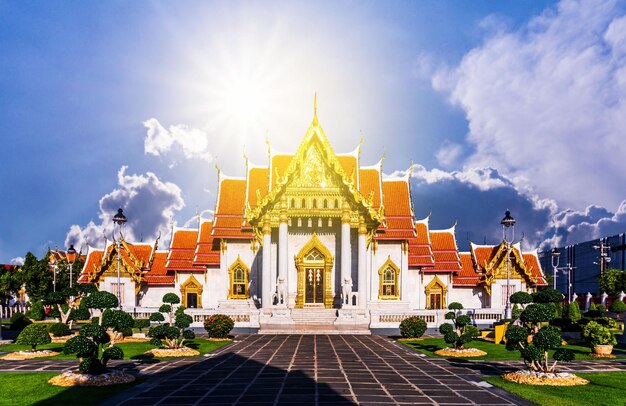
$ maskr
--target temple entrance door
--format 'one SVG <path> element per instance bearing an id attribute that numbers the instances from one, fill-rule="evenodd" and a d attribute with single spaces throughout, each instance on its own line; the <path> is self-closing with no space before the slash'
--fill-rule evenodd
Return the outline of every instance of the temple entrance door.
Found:
<path id="1" fill-rule="evenodd" d="M 195 293 L 187 293 L 187 307 L 190 308 L 197 308 L 197 294 Z"/>
<path id="2" fill-rule="evenodd" d="M 324 275 L 323 268 L 305 268 L 305 275 L 306 279 L 305 284 L 305 303 L 310 304 L 324 304 Z"/>

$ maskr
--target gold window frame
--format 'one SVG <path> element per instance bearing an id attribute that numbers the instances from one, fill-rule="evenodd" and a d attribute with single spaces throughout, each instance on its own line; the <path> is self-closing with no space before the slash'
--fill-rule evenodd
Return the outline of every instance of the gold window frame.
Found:
<path id="1" fill-rule="evenodd" d="M 239 256 L 238 256 L 237 260 L 229 267 L 229 284 L 228 299 L 249 299 L 249 269 Z M 233 292 L 233 286 L 235 282 L 234 278 L 235 276 L 235 272 L 239 267 L 243 272 L 243 277 L 244 293 L 239 293 Z"/>
<path id="2" fill-rule="evenodd" d="M 188 279 L 181 285 L 180 289 L 182 301 L 182 306 L 188 307 L 187 296 L 188 293 L 195 293 L 197 296 L 197 308 L 202 308 L 202 297 L 203 287 L 197 279 L 191 274 Z"/>
<path id="3" fill-rule="evenodd" d="M 441 309 L 446 309 L 447 305 L 446 301 L 448 288 L 438 277 L 436 274 L 433 279 L 428 284 L 425 288 L 426 300 L 426 309 L 431 309 L 430 296 L 432 294 L 441 294 Z"/>
<path id="4" fill-rule="evenodd" d="M 378 271 L 379 277 L 379 287 L 378 300 L 400 300 L 400 283 L 399 285 L 400 277 L 400 270 L 395 263 L 391 259 L 389 255 L 388 258 L 384 264 L 380 267 Z M 384 292 L 384 273 L 389 269 L 393 271 L 394 277 L 394 295 L 386 295 Z"/>

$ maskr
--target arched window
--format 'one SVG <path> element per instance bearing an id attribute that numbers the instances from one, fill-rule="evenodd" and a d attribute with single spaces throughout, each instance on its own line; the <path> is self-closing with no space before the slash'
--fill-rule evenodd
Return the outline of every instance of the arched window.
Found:
<path id="1" fill-rule="evenodd" d="M 315 199 L 313 199 L 312 204 L 312 208 L 315 209 L 317 208 L 317 200 Z"/>
<path id="2" fill-rule="evenodd" d="M 328 203 L 327 199 L 324 199 L 323 204 L 323 208 L 326 209 L 328 208 Z"/>
<path id="3" fill-rule="evenodd" d="M 183 283 L 181 285 L 180 289 L 181 291 L 182 305 L 188 308 L 202 308 L 202 294 L 203 288 L 199 281 L 191 274 L 188 279 Z"/>
<path id="4" fill-rule="evenodd" d="M 303 198 L 301 202 L 301 208 L 306 208 L 306 200 Z"/>
<path id="5" fill-rule="evenodd" d="M 338 209 L 339 207 L 339 203 L 338 199 L 335 199 L 334 206 L 335 209 Z"/>
<path id="6" fill-rule="evenodd" d="M 238 258 L 229 269 L 229 277 L 230 281 L 229 290 L 229 299 L 247 299 L 249 295 L 248 294 L 248 282 L 249 270 L 248 268 L 239 257 Z"/>
<path id="7" fill-rule="evenodd" d="M 379 299 L 386 300 L 396 300 L 400 298 L 399 285 L 400 270 L 391 260 L 389 256 L 388 259 L 379 270 Z"/>
<path id="8" fill-rule="evenodd" d="M 290 208 L 295 208 L 295 199 L 292 198 L 290 202 Z"/>

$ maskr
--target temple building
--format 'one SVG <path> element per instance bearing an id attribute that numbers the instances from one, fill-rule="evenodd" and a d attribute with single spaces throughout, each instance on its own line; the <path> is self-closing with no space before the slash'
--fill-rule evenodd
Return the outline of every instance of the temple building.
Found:
<path id="1" fill-rule="evenodd" d="M 450 301 L 460 302 L 481 321 L 501 318 L 506 298 L 508 268 L 509 292 L 532 290 L 546 282 L 535 251 L 522 253 L 520 245 L 513 245 L 508 261 L 506 244 L 491 246 L 471 244 L 471 252 L 459 252 L 455 236 L 455 226 L 442 230 L 430 229 L 430 218 L 415 220 L 410 187 L 410 169 L 404 177 L 392 178 L 383 175 L 382 160 L 370 166 L 361 166 L 361 144 L 349 153 L 335 153 L 319 123 L 316 114 L 296 153 L 279 153 L 268 144 L 268 165 L 257 166 L 244 157 L 246 170 L 243 177 L 227 177 L 218 170 L 218 192 L 213 221 L 200 221 L 194 229 L 174 229 L 168 250 L 158 251 L 158 240 L 153 244 L 132 244 L 122 239 L 110 242 L 104 250 L 90 249 L 80 281 L 97 283 L 103 289 L 120 294 L 124 308 L 148 312 L 159 306 L 164 293 L 174 291 L 199 324 L 207 314 L 224 313 L 234 316 L 238 326 L 274 331 L 321 324 L 345 331 L 361 331 L 375 328 L 396 327 L 403 318 L 415 314 L 423 316 L 430 325 L 437 322 Z M 120 274 L 118 286 L 118 246 Z"/>

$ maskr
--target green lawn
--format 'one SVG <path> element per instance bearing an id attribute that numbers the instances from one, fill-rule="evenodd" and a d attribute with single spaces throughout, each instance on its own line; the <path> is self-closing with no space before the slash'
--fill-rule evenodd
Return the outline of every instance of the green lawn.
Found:
<path id="1" fill-rule="evenodd" d="M 136 342 L 132 343 L 121 343 L 117 345 L 124 351 L 124 359 L 155 359 L 150 357 L 145 356 L 144 353 L 149 350 L 156 348 L 147 342 Z M 201 338 L 185 341 L 185 345 L 198 351 L 202 354 L 211 352 L 230 342 L 231 341 L 212 341 Z M 67 355 L 62 353 L 63 345 L 52 343 L 50 344 L 38 346 L 37 349 L 46 349 L 59 352 L 62 354 L 53 357 L 43 359 L 76 359 L 75 355 Z M 17 351 L 29 351 L 30 347 L 16 344 L 0 345 L 0 351 L 14 352 Z"/>
<path id="2" fill-rule="evenodd" d="M 22 373 L 5 372 L 0 374 L 0 406 L 36 405 L 58 405 L 71 406 L 94 405 L 138 383 L 139 379 L 132 383 L 100 387 L 60 387 L 51 385 L 47 383 L 50 378 L 59 374 L 50 372 Z"/>
<path id="3" fill-rule="evenodd" d="M 465 346 L 476 348 L 486 352 L 487 355 L 480 357 L 469 357 L 466 359 L 489 360 L 521 360 L 519 351 L 507 351 L 504 344 L 495 344 L 491 342 L 478 339 L 476 339 Z M 418 340 L 401 340 L 399 342 L 417 351 L 432 357 L 441 357 L 433 353 L 436 351 L 450 346 L 441 338 L 426 338 Z M 590 348 L 582 345 L 566 345 L 563 347 L 572 350 L 578 360 L 585 359 L 596 359 L 588 355 L 592 352 Z M 626 350 L 614 347 L 613 352 L 618 358 L 626 358 Z"/>
<path id="4" fill-rule="evenodd" d="M 576 374 L 590 381 L 589 385 L 569 387 L 524 385 L 506 381 L 500 377 L 493 377 L 483 378 L 488 382 L 539 405 L 560 406 L 580 405 L 585 406 L 593 405 L 597 406 L 604 405 L 611 406 L 626 405 L 626 397 L 624 393 L 624 384 L 626 380 L 626 372 L 612 372 L 608 373 L 582 373 Z"/>

